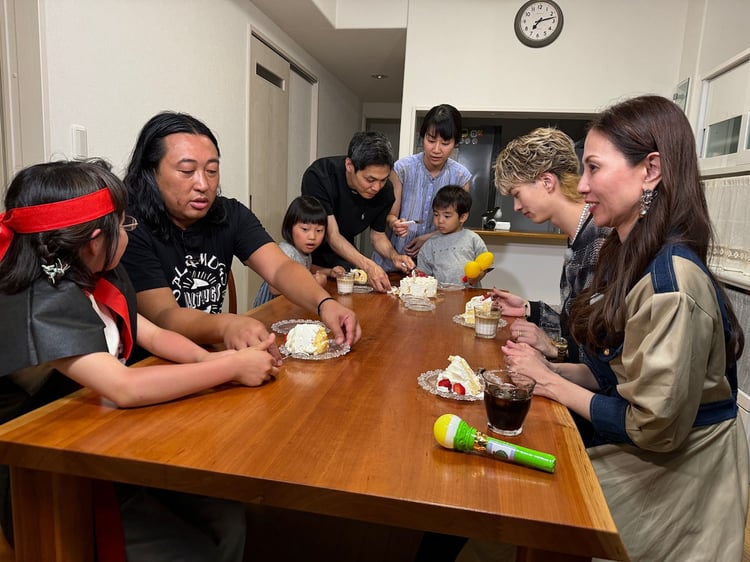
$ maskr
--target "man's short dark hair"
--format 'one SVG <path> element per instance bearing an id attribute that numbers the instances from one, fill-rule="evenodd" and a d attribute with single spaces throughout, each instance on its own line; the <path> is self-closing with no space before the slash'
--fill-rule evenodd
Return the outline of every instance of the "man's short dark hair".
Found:
<path id="1" fill-rule="evenodd" d="M 394 160 L 391 144 L 387 137 L 383 133 L 372 131 L 364 131 L 355 133 L 351 140 L 348 148 L 347 155 L 354 167 L 355 172 L 372 165 L 380 166 L 385 165 L 392 169 Z"/>

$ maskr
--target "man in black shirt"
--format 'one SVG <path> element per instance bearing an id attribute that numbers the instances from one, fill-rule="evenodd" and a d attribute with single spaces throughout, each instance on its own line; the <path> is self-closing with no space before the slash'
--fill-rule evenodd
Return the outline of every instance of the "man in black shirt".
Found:
<path id="1" fill-rule="evenodd" d="M 156 324 L 180 333 L 201 344 L 222 343 L 232 349 L 239 349 L 269 340 L 270 336 L 265 326 L 248 315 L 221 313 L 231 262 L 236 257 L 284 294 L 291 301 L 320 316 L 338 342 L 356 343 L 362 331 L 355 314 L 332 298 L 315 280 L 307 269 L 287 257 L 268 234 L 256 216 L 240 202 L 219 195 L 220 157 L 218 142 L 210 129 L 198 119 L 184 113 L 164 112 L 153 117 L 141 130 L 125 178 L 129 193 L 129 211 L 139 222 L 135 231 L 129 233 L 129 243 L 122 259 L 137 293 L 138 311 Z M 273 344 L 268 350 L 280 361 L 278 350 Z"/>
<path id="2" fill-rule="evenodd" d="M 376 132 L 357 132 L 351 140 L 346 156 L 336 156 L 320 158 L 311 164 L 303 175 L 301 194 L 316 197 L 326 209 L 328 216 L 326 240 L 313 254 L 313 264 L 328 268 L 340 265 L 347 269 L 354 267 L 366 271 L 370 282 L 377 291 L 385 292 L 391 288 L 387 275 L 381 267 L 358 251 L 354 245 L 354 237 L 369 227 L 372 246 L 380 254 L 389 259 L 404 272 L 410 271 L 415 265 L 411 258 L 397 253 L 385 232 L 387 215 L 395 199 L 392 185 L 389 179 L 393 164 L 393 156 L 390 143 L 383 134 Z"/>

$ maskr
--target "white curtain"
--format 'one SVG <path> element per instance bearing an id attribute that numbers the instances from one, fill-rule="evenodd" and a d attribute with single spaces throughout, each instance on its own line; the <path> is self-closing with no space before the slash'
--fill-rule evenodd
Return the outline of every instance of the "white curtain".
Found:
<path id="1" fill-rule="evenodd" d="M 709 258 L 709 264 L 716 273 L 726 272 L 735 277 L 744 277 L 750 284 L 750 175 L 704 180 L 706 197 L 710 215 L 716 235 L 715 246 Z"/>

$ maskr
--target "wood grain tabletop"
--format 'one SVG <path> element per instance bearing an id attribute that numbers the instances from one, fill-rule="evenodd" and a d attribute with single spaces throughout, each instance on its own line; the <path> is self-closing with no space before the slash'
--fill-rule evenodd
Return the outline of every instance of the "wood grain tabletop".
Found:
<path id="1" fill-rule="evenodd" d="M 551 474 L 475 454 L 461 453 L 441 448 L 432 437 L 433 422 L 444 413 L 454 413 L 481 431 L 487 429 L 483 402 L 462 402 L 433 395 L 417 385 L 419 374 L 447 367 L 449 355 L 462 355 L 473 368 L 492 368 L 504 364 L 500 346 L 510 332 L 506 325 L 494 340 L 475 338 L 473 330 L 453 321 L 477 290 L 439 291 L 432 311 L 409 311 L 396 295 L 374 293 L 339 296 L 331 285 L 333 296 L 358 314 L 364 336 L 346 355 L 325 360 L 286 359 L 276 380 L 255 389 L 229 385 L 169 403 L 127 410 L 119 409 L 87 388 L 0 427 L 0 462 L 14 466 L 14 475 L 39 478 L 48 473 L 84 479 L 101 479 L 168 488 L 389 525 L 508 542 L 534 549 L 583 557 L 596 556 L 619 560 L 628 559 L 592 468 L 567 409 L 542 397 L 534 397 L 522 435 L 505 440 L 557 456 L 557 470 Z M 277 321 L 315 318 L 281 296 L 249 313 L 269 327 Z"/>

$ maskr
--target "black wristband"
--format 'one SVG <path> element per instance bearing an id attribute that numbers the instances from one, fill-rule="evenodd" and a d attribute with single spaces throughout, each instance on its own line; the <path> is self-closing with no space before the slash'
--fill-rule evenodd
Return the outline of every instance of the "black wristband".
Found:
<path id="1" fill-rule="evenodd" d="M 335 300 L 333 297 L 329 296 L 320 301 L 317 306 L 317 313 L 319 317 L 320 315 L 321 305 L 327 301 L 330 300 Z"/>

